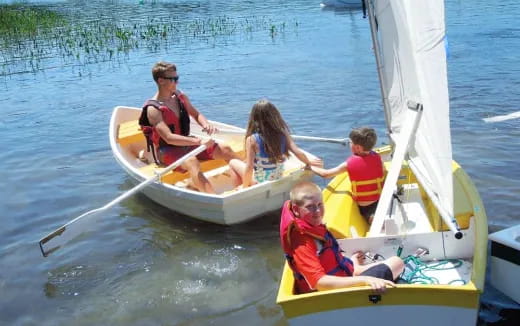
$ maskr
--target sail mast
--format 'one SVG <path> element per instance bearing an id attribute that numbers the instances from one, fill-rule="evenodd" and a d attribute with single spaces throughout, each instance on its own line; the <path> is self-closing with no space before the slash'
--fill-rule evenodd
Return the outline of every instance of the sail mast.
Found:
<path id="1" fill-rule="evenodd" d="M 390 123 L 391 119 L 391 110 L 390 106 L 388 102 L 388 97 L 384 83 L 385 83 L 383 76 L 380 54 L 379 44 L 377 40 L 377 23 L 375 18 L 374 7 L 372 3 L 373 0 L 362 0 L 366 2 L 366 6 L 368 13 L 373 46 L 373 48 L 375 55 L 378 75 L 380 83 L 380 88 L 383 104 L 385 116 L 385 120 L 387 128 L 387 133 L 389 137 L 391 142 L 393 143 L 391 136 L 391 127 Z"/>

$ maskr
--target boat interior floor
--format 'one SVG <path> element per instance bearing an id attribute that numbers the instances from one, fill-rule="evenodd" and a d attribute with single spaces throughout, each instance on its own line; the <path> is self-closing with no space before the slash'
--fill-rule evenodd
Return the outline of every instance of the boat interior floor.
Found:
<path id="1" fill-rule="evenodd" d="M 397 283 L 429 284 L 452 285 L 454 286 L 467 284 L 471 278 L 472 264 L 471 260 L 461 259 L 423 261 L 414 259 L 407 262 L 402 276 Z"/>

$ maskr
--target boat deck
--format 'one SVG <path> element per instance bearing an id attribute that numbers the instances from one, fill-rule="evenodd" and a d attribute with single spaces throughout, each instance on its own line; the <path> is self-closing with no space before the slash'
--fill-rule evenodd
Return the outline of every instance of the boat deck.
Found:
<path id="1" fill-rule="evenodd" d="M 436 260 L 424 262 L 418 265 L 411 262 L 407 262 L 403 277 L 410 281 L 408 282 L 402 278 L 397 283 L 404 284 L 408 283 L 415 284 L 425 284 L 458 285 L 464 285 L 471 281 L 472 262 L 469 260 L 453 259 L 451 260 Z"/>

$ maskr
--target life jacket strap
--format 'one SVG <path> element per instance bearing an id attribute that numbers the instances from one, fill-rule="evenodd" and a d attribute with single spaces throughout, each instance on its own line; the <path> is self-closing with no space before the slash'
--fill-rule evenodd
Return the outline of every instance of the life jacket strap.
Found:
<path id="1" fill-rule="evenodd" d="M 146 141 L 147 151 L 152 153 L 153 158 L 155 163 L 160 166 L 160 162 L 157 158 L 155 147 L 152 138 L 153 128 L 149 126 L 142 126 L 141 128 L 145 137 Z"/>
<path id="2" fill-rule="evenodd" d="M 383 185 L 384 177 L 380 177 L 380 178 L 373 179 L 360 181 L 351 181 L 352 189 L 352 195 L 356 197 L 367 196 L 381 194 Z M 358 186 L 375 185 L 373 184 L 377 185 L 377 189 L 372 191 L 357 191 Z"/>

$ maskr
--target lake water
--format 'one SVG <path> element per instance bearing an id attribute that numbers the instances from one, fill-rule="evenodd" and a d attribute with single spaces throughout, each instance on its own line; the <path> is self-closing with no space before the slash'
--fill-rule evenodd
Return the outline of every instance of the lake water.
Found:
<path id="1" fill-rule="evenodd" d="M 153 18 L 163 21 L 175 16 L 181 26 L 192 20 L 225 17 L 236 29 L 209 37 L 196 37 L 182 31 L 169 42 L 131 50 L 111 60 L 87 63 L 69 57 L 62 59 L 54 51 L 39 63 L 40 71 L 28 71 L 25 60 L 1 61 L 0 90 L 1 193 L 0 268 L 0 325 L 189 325 L 214 324 L 285 325 L 284 315 L 274 301 L 284 260 L 279 245 L 276 213 L 246 224 L 228 228 L 199 222 L 170 212 L 139 194 L 103 214 L 86 234 L 48 258 L 42 258 L 37 243 L 40 238 L 80 214 L 103 205 L 131 187 L 128 177 L 111 156 L 107 132 L 111 110 L 118 105 L 140 106 L 156 89 L 149 70 L 158 59 L 176 62 L 181 77 L 179 86 L 208 118 L 245 127 L 250 108 L 258 98 L 267 97 L 277 105 L 295 134 L 344 138 L 352 126 L 373 125 L 385 143 L 383 114 L 368 25 L 360 10 L 321 10 L 318 0 L 259 0 L 85 1 L 39 1 L 85 21 L 142 22 Z M 486 124 L 482 118 L 519 111 L 520 67 L 520 3 L 515 0 L 452 1 L 446 3 L 449 50 L 449 79 L 454 157 L 472 177 L 486 205 L 491 232 L 519 223 L 520 208 L 520 143 L 520 119 Z M 501 308 L 515 307 L 512 302 L 488 286 L 483 297 L 482 323 L 496 321 Z M 300 143 L 303 148 L 323 157 L 327 166 L 335 165 L 349 154 L 346 148 L 324 143 Z"/>

